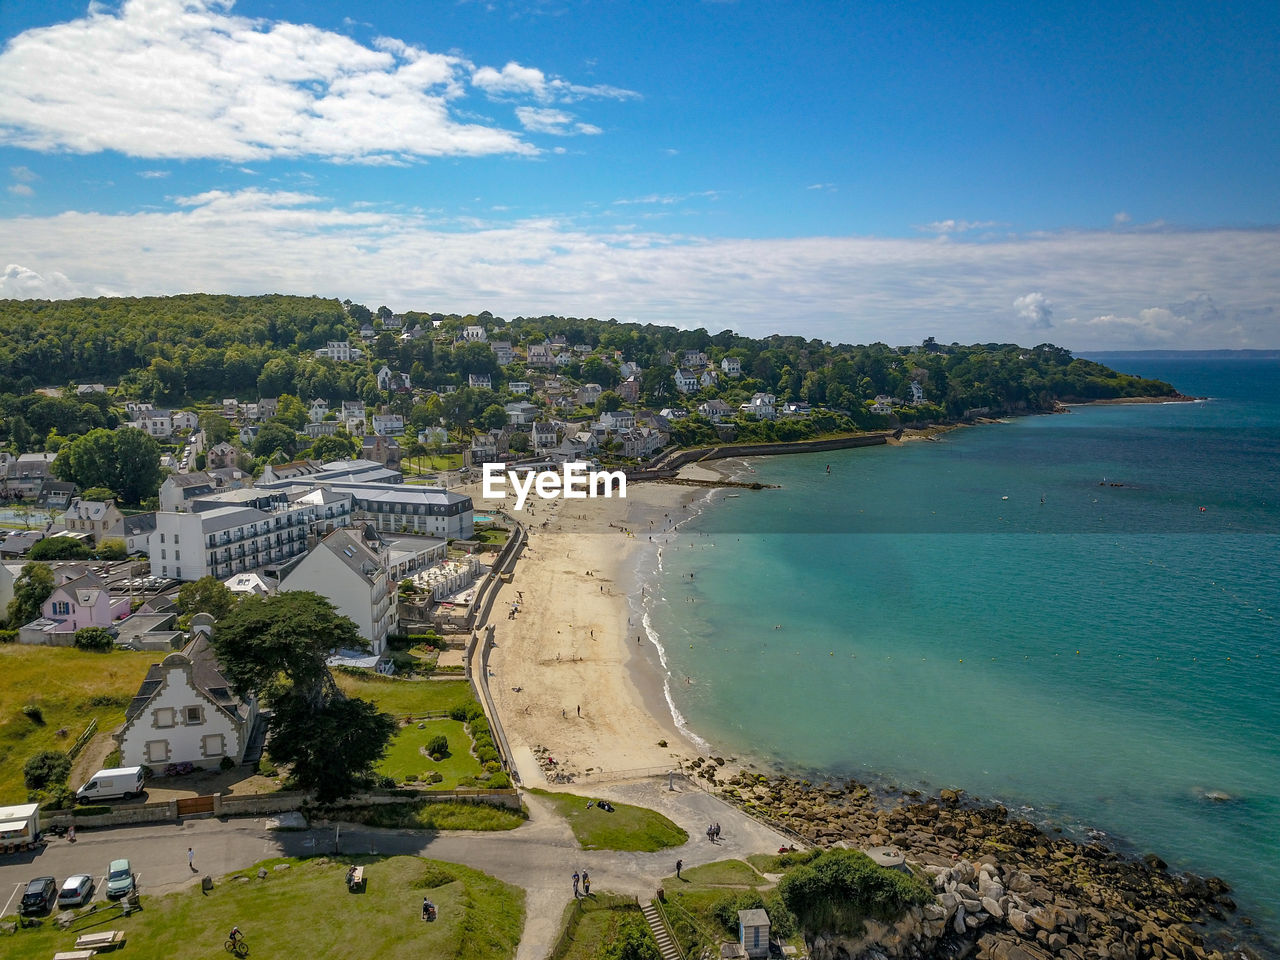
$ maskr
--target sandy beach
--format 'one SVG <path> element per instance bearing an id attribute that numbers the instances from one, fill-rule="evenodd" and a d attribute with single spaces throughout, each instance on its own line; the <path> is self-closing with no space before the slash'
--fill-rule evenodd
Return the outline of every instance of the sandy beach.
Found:
<path id="1" fill-rule="evenodd" d="M 483 500 L 478 484 L 458 489 L 471 495 L 478 508 L 505 509 L 526 525 L 530 538 L 512 582 L 501 587 L 489 619 L 495 629 L 489 685 L 523 783 L 536 787 L 546 783 L 538 756 L 544 749 L 557 762 L 545 769 L 595 778 L 672 765 L 675 760 L 696 757 L 700 750 L 677 729 L 666 702 L 657 654 L 639 622 L 630 622 L 629 595 L 639 589 L 635 565 L 652 561 L 656 544 L 650 540 L 690 513 L 688 503 L 707 494 L 698 487 L 646 483 L 629 485 L 626 499 L 530 500 L 520 514 L 512 512 L 513 500 Z M 693 468 L 696 479 L 715 479 L 717 472 Z"/>

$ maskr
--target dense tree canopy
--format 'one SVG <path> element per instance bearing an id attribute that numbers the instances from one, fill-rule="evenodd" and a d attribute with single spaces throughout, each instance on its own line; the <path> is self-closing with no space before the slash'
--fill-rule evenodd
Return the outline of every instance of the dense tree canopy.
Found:
<path id="1" fill-rule="evenodd" d="M 362 650 L 368 648 L 351 619 L 338 615 L 329 600 L 309 591 L 288 591 L 268 598 L 253 596 L 241 601 L 216 627 L 212 641 L 229 680 L 238 691 L 256 694 L 272 706 L 270 753 L 275 762 L 293 764 L 293 774 L 301 787 L 315 791 L 319 801 L 326 802 L 351 794 L 384 753 L 394 730 L 394 719 L 367 702 L 345 697 L 336 685 L 325 661 L 334 649 Z"/>
<path id="2" fill-rule="evenodd" d="M 61 479 L 75 483 L 82 488 L 106 488 L 115 492 L 123 502 L 139 504 L 144 500 L 156 496 L 162 479 L 159 447 L 154 439 L 141 430 L 130 428 L 111 430 L 98 428 L 74 439 L 61 447 L 52 467 L 53 473 Z"/>
<path id="3" fill-rule="evenodd" d="M 27 562 L 14 582 L 14 596 L 9 602 L 7 609 L 8 625 L 15 629 L 39 617 L 43 603 L 52 594 L 55 584 L 53 574 L 48 566 L 39 562 Z"/>

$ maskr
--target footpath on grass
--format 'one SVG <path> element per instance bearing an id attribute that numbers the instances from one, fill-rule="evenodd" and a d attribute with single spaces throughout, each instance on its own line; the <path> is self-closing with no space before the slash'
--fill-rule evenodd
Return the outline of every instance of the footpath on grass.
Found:
<path id="1" fill-rule="evenodd" d="M 529 821 L 515 830 L 494 832 L 390 830 L 336 823 L 313 823 L 310 829 L 293 832 L 269 831 L 263 819 L 201 820 L 98 831 L 81 831 L 75 844 L 56 839 L 36 858 L 0 864 L 0 889 L 4 896 L 36 875 L 63 877 L 79 872 L 99 873 L 112 858 L 130 857 L 144 897 L 190 888 L 204 876 L 223 877 L 270 857 L 355 856 L 381 858 L 407 854 L 467 866 L 525 891 L 525 920 L 515 960 L 543 960 L 555 944 L 566 905 L 573 899 L 572 873 L 589 870 L 593 892 L 612 892 L 649 899 L 680 858 L 687 867 L 758 853 L 772 853 L 790 841 L 688 782 L 676 779 L 670 791 L 665 778 L 599 786 L 590 797 L 652 809 L 669 818 L 692 838 L 680 846 L 650 851 L 584 850 L 550 798 L 527 794 Z M 370 885 L 386 882 L 375 859 L 365 866 Z M 722 824 L 719 843 L 708 842 L 705 828 L 714 821 Z M 194 849 L 195 871 L 188 865 L 187 847 Z M 403 897 L 418 896 L 419 891 L 404 891 Z"/>

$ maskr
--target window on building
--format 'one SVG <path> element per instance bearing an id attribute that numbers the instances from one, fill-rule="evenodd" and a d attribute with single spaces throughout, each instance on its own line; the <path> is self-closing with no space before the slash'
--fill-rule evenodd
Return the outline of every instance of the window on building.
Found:
<path id="1" fill-rule="evenodd" d="M 184 720 L 187 725 L 197 725 L 203 723 L 204 719 L 202 706 L 194 705 L 196 706 L 188 706 L 184 708 Z"/>
<path id="2" fill-rule="evenodd" d="M 166 728 L 176 726 L 176 711 L 172 708 L 160 708 L 154 711 L 153 718 L 153 726 L 157 728 Z"/>
<path id="3" fill-rule="evenodd" d="M 165 542 L 165 534 L 162 532 L 160 535 L 160 542 L 163 543 Z"/>
<path id="4" fill-rule="evenodd" d="M 203 736 L 201 742 L 202 757 L 222 757 L 225 753 L 225 741 L 224 736 L 220 734 Z"/>
<path id="5" fill-rule="evenodd" d="M 163 549 L 159 552 L 161 552 L 161 558 L 162 560 L 167 558 L 166 555 L 166 551 L 167 550 Z"/>
<path id="6" fill-rule="evenodd" d="M 151 764 L 158 763 L 167 762 L 170 756 L 170 749 L 168 740 L 156 740 L 154 741 L 148 741 L 145 746 L 145 754 L 147 762 Z"/>
<path id="7" fill-rule="evenodd" d="M 174 542 L 175 546 L 179 544 L 179 535 L 175 533 L 174 540 Z"/>
<path id="8" fill-rule="evenodd" d="M 180 552 L 179 550 L 175 550 L 175 561 L 181 560 L 180 559 Z"/>

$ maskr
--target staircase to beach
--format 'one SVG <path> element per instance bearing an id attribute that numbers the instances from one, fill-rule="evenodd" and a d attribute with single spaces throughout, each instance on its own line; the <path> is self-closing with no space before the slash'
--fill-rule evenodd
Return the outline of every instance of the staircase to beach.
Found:
<path id="1" fill-rule="evenodd" d="M 640 905 L 644 916 L 659 947 L 663 960 L 683 960 L 682 954 L 671 933 L 661 912 L 653 901 L 645 900 Z"/>

